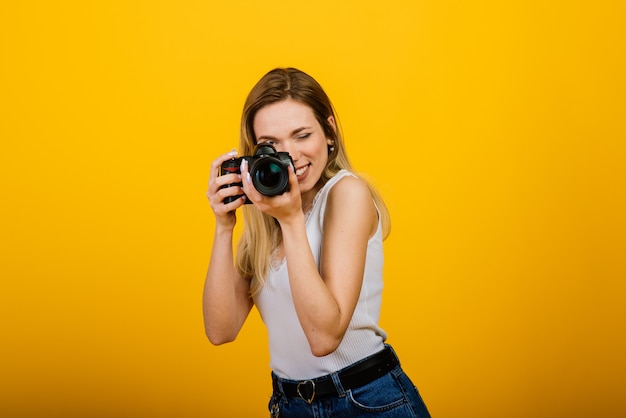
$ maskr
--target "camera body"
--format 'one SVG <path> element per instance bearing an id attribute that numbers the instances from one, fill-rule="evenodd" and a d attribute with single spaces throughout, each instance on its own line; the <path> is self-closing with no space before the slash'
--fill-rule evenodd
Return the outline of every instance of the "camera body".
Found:
<path id="1" fill-rule="evenodd" d="M 254 155 L 250 156 L 244 156 L 225 161 L 220 168 L 220 175 L 231 174 L 240 174 L 240 167 L 242 160 L 246 160 L 253 185 L 262 194 L 266 196 L 273 196 L 280 195 L 289 190 L 289 166 L 294 166 L 292 159 L 288 152 L 277 152 L 273 146 L 268 144 L 260 144 L 255 147 Z M 224 203 L 229 203 L 238 199 L 242 195 L 225 197 Z M 242 183 L 232 183 L 220 187 L 242 186 Z M 247 199 L 244 204 L 251 204 L 252 202 Z"/>

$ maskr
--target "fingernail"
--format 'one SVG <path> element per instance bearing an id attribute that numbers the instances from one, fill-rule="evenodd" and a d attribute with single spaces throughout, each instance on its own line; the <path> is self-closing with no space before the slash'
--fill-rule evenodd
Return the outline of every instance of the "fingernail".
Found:
<path id="1" fill-rule="evenodd" d="M 246 175 L 246 179 L 248 183 L 252 183 L 251 176 L 249 172 L 247 172 Z"/>
<path id="2" fill-rule="evenodd" d="M 237 150 L 234 148 L 227 154 L 235 156 L 236 154 L 237 156 Z"/>
<path id="3" fill-rule="evenodd" d="M 246 160 L 244 159 L 242 159 L 240 165 L 240 171 L 243 171 L 245 167 L 246 163 Z"/>

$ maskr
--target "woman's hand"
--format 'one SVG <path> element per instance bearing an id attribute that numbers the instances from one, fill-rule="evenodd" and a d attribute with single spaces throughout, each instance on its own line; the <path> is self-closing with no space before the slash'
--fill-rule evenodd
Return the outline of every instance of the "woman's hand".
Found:
<path id="1" fill-rule="evenodd" d="M 257 209 L 277 219 L 280 223 L 289 222 L 302 214 L 302 201 L 297 178 L 293 167 L 291 164 L 288 169 L 289 177 L 289 191 L 277 196 L 265 196 L 256 190 L 249 172 L 248 164 L 243 160 L 240 168 L 244 192 Z"/>
<path id="2" fill-rule="evenodd" d="M 220 169 L 223 163 L 237 156 L 237 152 L 234 150 L 229 153 L 222 155 L 212 162 L 207 195 L 216 218 L 216 224 L 209 266 L 205 283 L 203 298 L 204 323 L 207 336 L 212 343 L 217 345 L 233 341 L 239 332 L 253 305 L 253 301 L 250 296 L 250 282 L 239 274 L 235 266 L 233 247 L 234 226 L 236 222 L 236 209 L 244 205 L 243 189 L 237 183 L 241 183 L 241 174 L 235 173 L 220 175 Z M 227 203 L 223 203 L 226 197 L 235 197 L 234 201 Z"/>
<path id="3" fill-rule="evenodd" d="M 236 209 L 242 206 L 245 201 L 244 190 L 238 185 L 221 188 L 226 185 L 241 183 L 242 176 L 236 173 L 220 175 L 220 170 L 222 163 L 237 156 L 237 152 L 234 150 L 226 154 L 223 154 L 212 162 L 210 176 L 207 193 L 207 197 L 216 218 L 217 226 L 228 228 L 233 228 L 236 222 Z M 230 203 L 224 203 L 224 199 L 233 196 L 241 196 Z"/>

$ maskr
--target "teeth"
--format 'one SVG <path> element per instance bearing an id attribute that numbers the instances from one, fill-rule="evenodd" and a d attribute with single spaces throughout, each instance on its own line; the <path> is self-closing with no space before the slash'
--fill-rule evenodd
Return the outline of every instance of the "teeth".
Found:
<path id="1" fill-rule="evenodd" d="M 308 165 L 306 166 L 305 166 L 297 170 L 296 171 L 296 175 L 299 176 L 303 174 L 308 169 Z"/>

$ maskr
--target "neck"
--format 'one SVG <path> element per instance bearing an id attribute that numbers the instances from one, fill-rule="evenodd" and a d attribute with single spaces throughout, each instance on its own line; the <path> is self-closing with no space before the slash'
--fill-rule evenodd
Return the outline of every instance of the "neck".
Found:
<path id="1" fill-rule="evenodd" d="M 318 192 L 320 189 L 320 187 L 317 187 L 313 190 L 312 190 L 305 195 L 307 196 L 302 196 L 302 210 L 305 214 L 306 213 L 311 210 L 312 207 Z"/>

